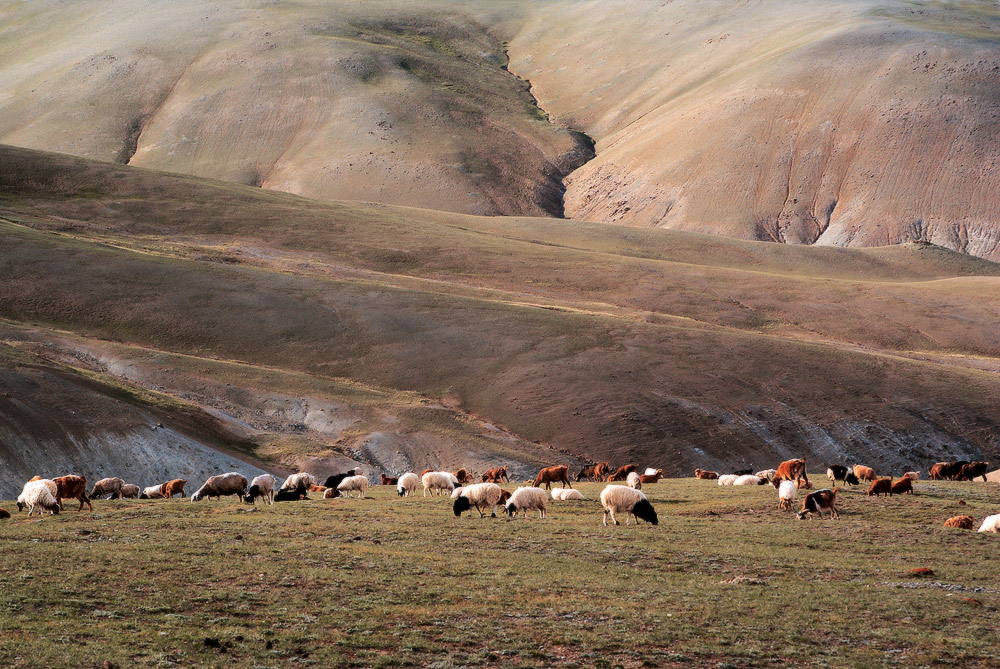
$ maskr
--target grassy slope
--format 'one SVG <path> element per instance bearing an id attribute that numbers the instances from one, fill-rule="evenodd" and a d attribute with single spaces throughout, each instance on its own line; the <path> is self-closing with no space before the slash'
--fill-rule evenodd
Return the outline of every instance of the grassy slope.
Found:
<path id="1" fill-rule="evenodd" d="M 304 661 L 347 666 L 467 665 L 490 666 L 855 666 L 956 664 L 989 667 L 993 662 L 994 614 L 1000 602 L 991 565 L 995 538 L 940 526 L 949 516 L 968 512 L 978 520 L 996 509 L 995 485 L 920 482 L 914 496 L 873 499 L 856 490 L 842 492 L 841 521 L 799 521 L 776 509 L 772 488 L 721 489 L 712 482 L 667 480 L 645 490 L 660 514 L 660 526 L 602 528 L 596 502 L 554 503 L 546 520 L 454 519 L 448 498 L 397 499 L 393 490 L 370 488 L 371 499 L 283 503 L 248 515 L 234 502 L 99 502 L 94 514 L 73 512 L 31 523 L 22 516 L 0 523 L 5 548 L 0 555 L 0 662 L 5 666 L 90 666 L 108 660 L 118 665 L 270 666 Z M 936 571 L 931 579 L 913 579 L 908 572 L 918 566 Z M 602 486 L 585 483 L 582 491 L 593 501 Z M 736 576 L 754 579 L 760 584 L 725 583 Z M 224 652 L 205 645 L 208 638 L 226 645 Z"/>
<path id="2" fill-rule="evenodd" d="M 637 231 L 524 219 L 485 219 L 387 207 L 316 203 L 284 195 L 8 148 L 1 182 L 4 193 L 3 317 L 198 356 L 219 357 L 421 393 L 432 398 L 454 395 L 462 407 L 498 422 L 522 437 L 593 457 L 640 458 L 676 470 L 705 462 L 761 461 L 777 451 L 810 452 L 824 458 L 901 458 L 915 467 L 949 449 L 993 452 L 991 397 L 995 396 L 996 265 L 931 247 L 904 247 L 863 251 L 793 248 L 663 231 Z"/>

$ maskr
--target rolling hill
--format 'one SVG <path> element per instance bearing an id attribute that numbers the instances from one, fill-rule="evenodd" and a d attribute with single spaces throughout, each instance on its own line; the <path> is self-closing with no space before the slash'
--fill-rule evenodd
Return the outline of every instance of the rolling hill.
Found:
<path id="1" fill-rule="evenodd" d="M 926 244 L 855 250 L 749 242 L 687 232 L 526 218 L 488 218 L 371 204 L 323 202 L 236 185 L 4 146 L 0 151 L 0 309 L 6 346 L 26 349 L 50 365 L 68 364 L 104 379 L 192 405 L 228 428 L 216 439 L 272 464 L 334 469 L 350 460 L 375 469 L 512 461 L 519 477 L 543 462 L 601 459 L 647 463 L 677 475 L 699 465 L 724 469 L 768 465 L 789 454 L 817 460 L 865 460 L 881 467 L 919 466 L 946 456 L 996 457 L 999 337 L 996 333 L 1000 265 Z"/>

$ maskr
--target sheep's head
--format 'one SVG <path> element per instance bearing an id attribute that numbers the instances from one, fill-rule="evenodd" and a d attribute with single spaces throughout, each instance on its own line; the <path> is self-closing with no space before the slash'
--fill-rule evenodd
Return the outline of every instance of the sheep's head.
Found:
<path id="1" fill-rule="evenodd" d="M 397 493 L 399 497 L 401 497 L 405 496 L 405 491 L 406 493 L 405 487 L 401 485 L 397 486 Z"/>
<path id="2" fill-rule="evenodd" d="M 21 501 L 19 499 L 16 503 L 19 512 L 23 511 L 26 505 Z"/>
<path id="3" fill-rule="evenodd" d="M 653 525 L 658 525 L 658 518 L 655 510 L 648 500 L 642 500 L 638 501 L 634 506 L 632 512 L 636 517 L 652 524 Z"/>
<path id="4" fill-rule="evenodd" d="M 190 499 L 192 503 L 198 501 L 202 500 L 202 495 L 201 491 L 197 491 L 192 495 Z"/>
<path id="5" fill-rule="evenodd" d="M 512 517 L 516 516 L 517 512 L 517 506 L 509 502 L 504 508 L 507 514 Z"/>
<path id="6" fill-rule="evenodd" d="M 463 496 L 459 496 L 455 501 L 453 507 L 454 513 L 456 517 L 459 517 L 463 511 L 469 510 L 471 507 L 471 503 L 468 498 Z"/>

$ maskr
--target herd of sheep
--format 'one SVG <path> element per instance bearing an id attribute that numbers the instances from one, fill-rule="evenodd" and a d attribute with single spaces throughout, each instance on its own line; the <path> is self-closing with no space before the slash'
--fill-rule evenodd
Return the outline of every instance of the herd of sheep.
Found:
<path id="1" fill-rule="evenodd" d="M 558 465 L 541 469 L 535 479 L 509 493 L 499 485 L 509 480 L 506 466 L 489 469 L 477 484 L 464 468 L 454 472 L 426 470 L 420 475 L 409 471 L 396 478 L 381 474 L 381 485 L 395 485 L 399 497 L 408 497 L 422 486 L 423 496 L 448 494 L 454 499 L 453 510 L 455 517 L 474 508 L 483 518 L 488 511 L 493 518 L 499 505 L 511 518 L 537 511 L 539 518 L 545 518 L 550 494 L 553 501 L 585 500 L 583 493 L 571 487 L 568 465 Z M 772 485 L 778 490 L 778 509 L 790 510 L 799 490 L 809 490 L 797 515 L 798 519 L 828 513 L 832 519 L 840 517 L 836 507 L 840 481 L 849 486 L 869 482 L 868 496 L 912 493 L 919 472 L 906 472 L 897 480 L 877 477 L 872 467 L 829 465 L 826 474 L 834 487 L 815 491 L 805 472 L 805 459 L 783 461 L 777 468 L 752 473 L 748 471 L 726 474 L 696 468 L 695 478 L 716 481 L 719 486 Z M 192 502 L 232 495 L 252 505 L 259 499 L 267 503 L 307 499 L 310 492 L 321 492 L 324 498 L 352 497 L 364 498 L 369 485 L 368 478 L 353 470 L 328 477 L 321 486 L 312 474 L 298 473 L 290 476 L 278 487 L 274 476 L 265 473 L 250 480 L 235 471 L 210 477 L 190 498 Z M 92 508 L 91 499 L 99 497 L 147 499 L 185 497 L 186 479 L 176 479 L 142 489 L 119 478 L 102 478 L 87 495 L 85 477 L 70 475 L 49 480 L 37 476 L 26 483 L 16 502 L 18 511 L 58 514 L 65 499 L 76 499 Z M 575 479 L 609 482 L 599 495 L 605 523 L 619 524 L 618 515 L 625 515 L 627 526 L 632 519 L 658 525 L 657 513 L 642 491 L 643 484 L 656 483 L 664 476 L 662 470 L 650 469 L 639 475 L 637 464 L 626 465 L 613 471 L 607 462 L 586 466 Z M 988 462 L 935 463 L 930 469 L 931 479 L 971 480 L 981 475 L 985 482 Z M 976 521 L 969 515 L 948 518 L 945 526 L 971 529 Z M 978 531 L 1000 533 L 1000 514 L 986 517 Z M 0 508 L 0 519 L 11 515 Z M 554 482 L 563 487 L 552 488 Z"/>

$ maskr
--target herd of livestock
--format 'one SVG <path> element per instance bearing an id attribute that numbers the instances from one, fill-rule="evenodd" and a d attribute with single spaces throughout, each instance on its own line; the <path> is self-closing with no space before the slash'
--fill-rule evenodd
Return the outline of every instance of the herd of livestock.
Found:
<path id="1" fill-rule="evenodd" d="M 422 486 L 424 496 L 449 494 L 454 499 L 453 510 L 455 517 L 475 508 L 483 518 L 488 511 L 495 518 L 497 505 L 513 518 L 537 510 L 539 518 L 545 518 L 550 494 L 554 501 L 585 500 L 580 491 L 573 489 L 567 464 L 542 468 L 535 479 L 511 492 L 503 489 L 500 484 L 510 482 L 506 465 L 483 472 L 478 483 L 465 468 L 453 472 L 426 470 L 420 475 L 410 471 L 394 478 L 381 473 L 380 484 L 395 486 L 399 497 L 408 497 Z M 879 477 L 870 466 L 827 465 L 826 475 L 833 487 L 816 490 L 808 478 L 804 458 L 784 461 L 777 468 L 754 472 L 749 470 L 726 474 L 696 468 L 696 479 L 717 481 L 718 486 L 772 485 L 778 492 L 778 508 L 790 510 L 799 490 L 808 490 L 796 517 L 803 519 L 813 514 L 839 519 L 837 507 L 838 481 L 847 486 L 869 483 L 868 496 L 913 493 L 913 482 L 919 480 L 919 472 L 907 471 L 896 480 L 891 477 Z M 369 479 L 353 470 L 327 477 L 321 485 L 311 473 L 292 474 L 278 487 L 275 477 L 265 473 L 250 480 L 236 472 L 212 476 L 191 496 L 191 502 L 232 495 L 247 503 L 305 500 L 312 493 L 321 493 L 326 498 L 358 496 L 363 499 L 369 486 Z M 187 480 L 175 479 L 142 489 L 119 478 L 103 478 L 88 493 L 86 477 L 69 475 L 47 480 L 37 476 L 28 481 L 16 501 L 18 511 L 58 514 L 65 500 L 79 500 L 79 511 L 86 505 L 92 511 L 92 498 L 111 498 L 168 499 L 178 495 L 184 497 Z M 628 464 L 613 470 L 607 461 L 584 467 L 575 477 L 576 482 L 587 480 L 609 483 L 600 494 L 604 526 L 624 514 L 627 526 L 632 519 L 658 525 L 657 513 L 642 491 L 643 485 L 654 484 L 664 477 L 663 470 L 648 468 L 640 475 L 638 465 Z M 938 462 L 928 469 L 931 480 L 987 480 L 988 462 Z M 948 519 L 945 526 L 972 529 L 975 520 L 965 514 Z M 1000 514 L 986 517 L 978 531 L 1000 533 Z M 10 518 L 8 511 L 0 508 L 0 518 Z"/>

